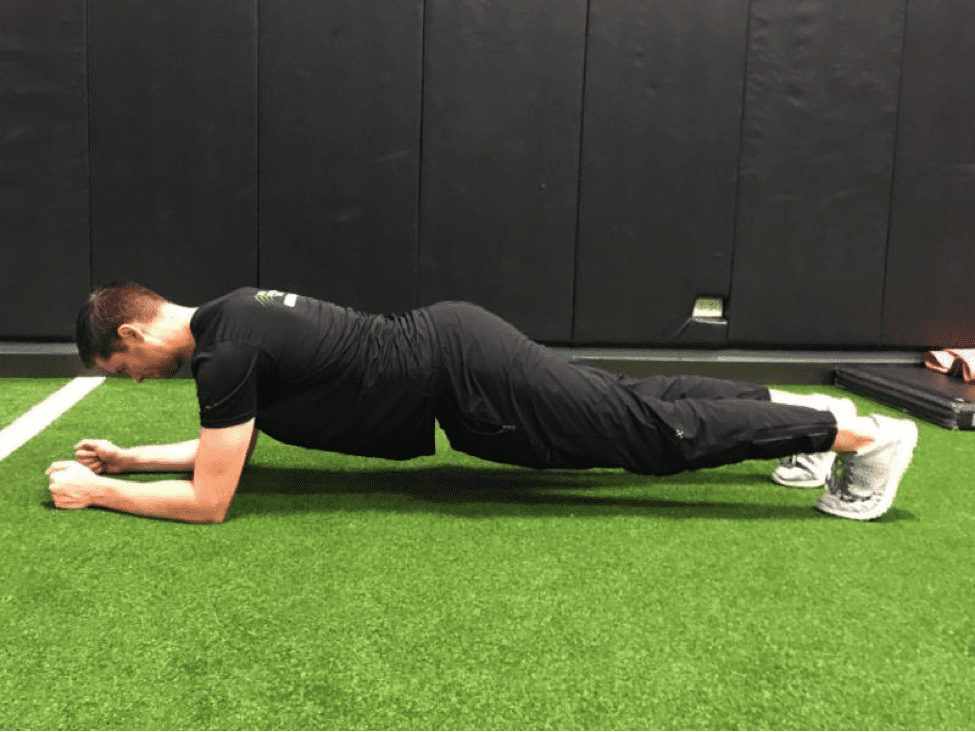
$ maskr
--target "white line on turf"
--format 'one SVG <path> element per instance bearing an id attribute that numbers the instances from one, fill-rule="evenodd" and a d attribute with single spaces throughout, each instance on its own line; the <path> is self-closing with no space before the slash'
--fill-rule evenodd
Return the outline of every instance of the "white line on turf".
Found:
<path id="1" fill-rule="evenodd" d="M 0 462 L 43 430 L 103 382 L 106 377 L 99 377 L 80 377 L 76 378 L 22 415 L 7 427 L 0 432 Z"/>

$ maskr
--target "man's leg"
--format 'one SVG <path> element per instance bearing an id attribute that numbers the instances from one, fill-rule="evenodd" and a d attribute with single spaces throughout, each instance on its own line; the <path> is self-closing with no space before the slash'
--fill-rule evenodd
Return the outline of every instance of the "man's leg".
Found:
<path id="1" fill-rule="evenodd" d="M 772 474 L 772 480 L 778 484 L 793 488 L 820 487 L 824 485 L 835 464 L 836 452 L 822 452 L 820 453 L 801 453 L 781 459 L 780 464 Z M 832 397 L 820 394 L 803 395 L 779 390 L 770 390 L 770 397 L 773 402 L 832 411 L 841 429 L 851 426 L 852 422 L 858 418 L 855 404 L 849 399 Z"/>
<path id="2" fill-rule="evenodd" d="M 660 426 L 655 432 L 660 448 L 658 453 L 643 452 L 645 463 L 623 466 L 638 472 L 664 473 L 713 467 L 745 460 L 775 458 L 797 453 L 839 455 L 843 468 L 828 477 L 827 490 L 816 503 L 816 508 L 825 513 L 851 519 L 868 520 L 881 516 L 891 507 L 901 479 L 911 460 L 918 436 L 916 425 L 910 420 L 896 420 L 878 415 L 867 417 L 843 416 L 838 421 L 832 410 L 754 400 L 716 399 L 712 400 L 686 399 L 669 402 L 645 400 L 645 406 L 659 418 Z M 637 419 L 634 444 L 647 446 L 639 437 L 651 433 Z"/>
<path id="3" fill-rule="evenodd" d="M 530 391 L 523 376 L 526 361 L 530 361 L 538 346 L 507 322 L 478 306 L 463 302 L 442 302 L 425 308 L 435 331 L 439 358 L 438 376 L 435 387 L 436 419 L 454 449 L 489 461 L 535 468 L 551 468 L 549 448 L 536 435 L 535 416 L 530 407 Z"/>
<path id="4" fill-rule="evenodd" d="M 771 401 L 770 391 L 765 387 L 757 384 L 734 380 L 692 375 L 678 375 L 674 376 L 656 375 L 644 377 L 637 377 L 620 375 L 616 378 L 626 382 L 644 397 L 665 401 L 675 401 L 687 399 L 715 400 L 728 399 L 764 401 Z M 576 366 L 582 362 L 573 362 Z"/>
<path id="5" fill-rule="evenodd" d="M 673 389 L 691 391 L 661 378 L 649 382 L 563 361 L 500 319 L 475 306 L 454 304 L 436 308 L 434 315 L 444 359 L 438 418 L 456 448 L 495 461 L 535 467 L 564 468 L 621 467 L 633 472 L 662 475 L 754 459 L 780 458 L 797 453 L 817 453 L 836 448 L 850 455 L 844 475 L 816 505 L 820 510 L 852 518 L 874 518 L 889 507 L 916 443 L 916 428 L 910 420 L 856 419 L 841 425 L 831 411 L 764 400 L 754 395 L 765 388 L 749 386 L 749 398 L 716 398 L 712 388 L 732 389 L 715 383 L 705 387 L 710 398 L 659 399 L 661 392 L 673 396 Z"/>
<path id="6" fill-rule="evenodd" d="M 797 453 L 829 451 L 837 440 L 837 420 L 831 412 L 799 406 L 777 404 L 769 401 L 733 399 L 685 399 L 669 402 L 644 401 L 645 412 L 652 414 L 658 426 L 658 432 L 665 448 L 661 466 L 655 472 L 667 474 L 713 467 L 755 459 L 774 459 Z"/>
<path id="7" fill-rule="evenodd" d="M 798 452 L 828 451 L 836 435 L 836 419 L 827 411 L 770 403 L 768 390 L 758 385 L 697 377 L 631 377 L 560 359 L 549 350 L 531 341 L 509 324 L 475 305 L 443 302 L 428 309 L 437 329 L 444 364 L 437 417 L 454 447 L 486 459 L 536 467 L 567 468 L 620 467 L 638 473 L 662 475 L 756 458 L 778 458 Z"/>

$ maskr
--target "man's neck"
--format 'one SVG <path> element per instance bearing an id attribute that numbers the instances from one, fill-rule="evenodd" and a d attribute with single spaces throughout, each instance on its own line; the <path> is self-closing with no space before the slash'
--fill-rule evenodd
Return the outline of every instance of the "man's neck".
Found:
<path id="1" fill-rule="evenodd" d="M 187 361 L 192 357 L 195 346 L 195 341 L 190 326 L 191 319 L 196 309 L 182 306 L 172 303 L 165 303 L 162 307 L 155 325 L 162 330 L 166 338 L 171 344 L 176 354 Z"/>

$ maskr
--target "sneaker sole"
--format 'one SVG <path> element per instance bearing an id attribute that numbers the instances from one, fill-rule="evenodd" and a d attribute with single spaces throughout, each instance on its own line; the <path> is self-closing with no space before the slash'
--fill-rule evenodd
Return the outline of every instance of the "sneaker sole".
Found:
<path id="1" fill-rule="evenodd" d="M 820 480 L 794 481 L 789 481 L 779 478 L 774 472 L 771 477 L 772 481 L 782 486 L 792 488 L 817 488 L 825 485 L 825 479 Z"/>
<path id="2" fill-rule="evenodd" d="M 877 518 L 887 512 L 892 505 L 900 482 L 911 460 L 918 441 L 918 430 L 916 424 L 909 420 L 891 420 L 899 422 L 898 428 L 902 431 L 906 449 L 898 452 L 888 475 L 888 479 L 883 488 L 880 502 L 875 506 L 867 511 L 845 511 L 841 508 L 818 503 L 814 506 L 823 513 L 856 520 L 871 520 Z"/>
<path id="3" fill-rule="evenodd" d="M 780 466 L 774 470 L 770 477 L 772 481 L 779 485 L 790 488 L 818 488 L 825 485 L 827 477 L 833 469 L 835 461 L 835 454 L 832 461 L 830 461 L 827 469 L 821 477 L 816 477 L 804 480 L 791 480 L 781 476 L 784 467 Z M 806 475 L 813 474 L 813 471 L 805 471 Z"/>

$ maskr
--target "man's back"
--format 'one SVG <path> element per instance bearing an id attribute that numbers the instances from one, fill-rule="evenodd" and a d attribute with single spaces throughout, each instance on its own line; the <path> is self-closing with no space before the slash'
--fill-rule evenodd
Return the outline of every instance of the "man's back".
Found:
<path id="1" fill-rule="evenodd" d="M 431 388 L 435 365 L 430 324 L 421 310 L 397 316 L 367 315 L 308 297 L 243 287 L 198 308 L 190 323 L 196 344 L 191 366 L 197 386 L 202 427 L 220 428 L 256 419 L 256 427 L 279 441 L 312 448 L 399 459 L 434 453 L 434 425 Z"/>

